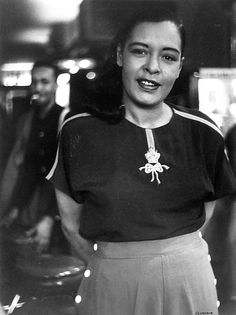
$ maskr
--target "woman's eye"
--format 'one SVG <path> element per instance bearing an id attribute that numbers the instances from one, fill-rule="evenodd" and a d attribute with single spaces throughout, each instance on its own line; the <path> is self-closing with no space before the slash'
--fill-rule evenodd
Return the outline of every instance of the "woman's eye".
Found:
<path id="1" fill-rule="evenodd" d="M 168 55 L 164 55 L 163 57 L 166 61 L 170 62 L 174 62 L 178 60 L 177 59 L 175 56 Z"/>
<path id="2" fill-rule="evenodd" d="M 146 51 L 142 49 L 134 48 L 136 49 L 132 49 L 131 52 L 136 55 L 139 56 L 141 56 L 146 55 Z"/>

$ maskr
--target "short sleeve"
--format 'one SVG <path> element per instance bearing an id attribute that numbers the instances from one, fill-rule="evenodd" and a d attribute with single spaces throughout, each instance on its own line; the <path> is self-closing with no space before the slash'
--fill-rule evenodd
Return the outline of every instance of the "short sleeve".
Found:
<path id="1" fill-rule="evenodd" d="M 61 131 L 59 135 L 59 141 L 56 158 L 53 166 L 46 178 L 54 185 L 54 187 L 68 195 L 74 199 L 77 203 L 83 203 L 83 198 L 82 193 L 76 192 L 73 189 L 73 184 L 71 181 L 71 172 L 73 172 L 73 165 L 71 157 L 73 156 L 73 151 L 75 147 L 73 144 L 74 138 L 75 138 L 73 134 L 67 126 L 64 126 Z M 77 145 L 76 148 L 77 150 Z"/>
<path id="2" fill-rule="evenodd" d="M 236 192 L 236 179 L 233 172 L 228 159 L 226 152 L 225 145 L 223 137 L 219 142 L 212 141 L 212 146 L 214 146 L 214 151 L 210 151 L 210 161 L 212 161 L 208 163 L 208 173 L 213 186 L 213 191 L 209 196 L 208 200 L 215 200 L 231 194 Z"/>

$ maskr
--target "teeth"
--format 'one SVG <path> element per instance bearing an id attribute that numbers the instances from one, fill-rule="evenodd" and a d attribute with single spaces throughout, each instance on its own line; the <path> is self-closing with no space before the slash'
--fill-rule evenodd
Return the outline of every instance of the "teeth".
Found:
<path id="1" fill-rule="evenodd" d="M 144 80 L 141 80 L 140 83 L 147 86 L 151 86 L 152 87 L 157 86 L 157 83 L 152 82 Z"/>

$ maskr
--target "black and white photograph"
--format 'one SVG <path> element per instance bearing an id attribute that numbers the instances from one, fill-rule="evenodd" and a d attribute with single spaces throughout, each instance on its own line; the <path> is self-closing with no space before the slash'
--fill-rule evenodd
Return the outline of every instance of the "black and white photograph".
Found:
<path id="1" fill-rule="evenodd" d="M 236 0 L 0 0 L 0 315 L 236 315 Z"/>

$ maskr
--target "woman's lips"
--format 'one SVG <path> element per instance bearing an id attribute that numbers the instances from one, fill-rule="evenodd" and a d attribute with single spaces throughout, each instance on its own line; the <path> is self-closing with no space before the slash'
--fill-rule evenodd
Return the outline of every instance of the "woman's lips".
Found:
<path id="1" fill-rule="evenodd" d="M 138 79 L 137 81 L 140 87 L 147 90 L 155 90 L 159 88 L 160 84 L 155 81 L 151 80 L 143 79 Z"/>

